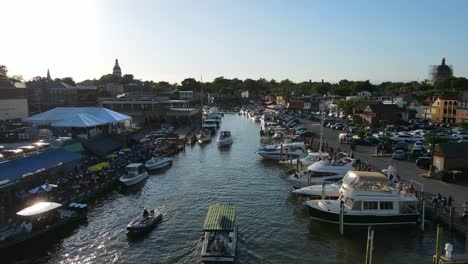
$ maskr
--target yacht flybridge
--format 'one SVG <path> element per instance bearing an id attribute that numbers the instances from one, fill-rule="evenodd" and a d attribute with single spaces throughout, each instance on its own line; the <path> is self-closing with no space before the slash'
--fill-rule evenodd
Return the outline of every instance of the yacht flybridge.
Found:
<path id="1" fill-rule="evenodd" d="M 353 171 L 354 169 L 355 160 L 347 157 L 345 157 L 337 161 L 322 160 L 312 164 L 305 170 L 299 173 L 295 173 L 289 176 L 288 180 L 293 187 L 297 189 L 316 184 L 329 183 L 336 182 L 342 179 L 349 171 Z"/>
<path id="2" fill-rule="evenodd" d="M 388 225 L 413 224 L 418 222 L 420 214 L 417 208 L 417 198 L 412 194 L 400 192 L 388 185 L 388 180 L 383 174 L 376 172 L 354 171 L 350 171 L 343 180 L 343 183 L 340 189 L 340 195 L 338 199 L 334 200 L 312 200 L 304 202 L 307 206 L 312 219 L 322 221 L 334 223 L 339 223 L 340 209 L 341 202 L 343 202 L 343 219 L 344 225 Z"/>

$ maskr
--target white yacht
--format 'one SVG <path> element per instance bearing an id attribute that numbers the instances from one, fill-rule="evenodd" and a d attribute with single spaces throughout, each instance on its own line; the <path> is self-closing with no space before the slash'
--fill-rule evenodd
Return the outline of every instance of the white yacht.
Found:
<path id="1" fill-rule="evenodd" d="M 313 185 L 293 190 L 293 193 L 298 194 L 296 195 L 306 196 L 310 198 L 320 198 L 323 196 L 322 195 L 328 199 L 337 199 L 339 196 L 339 190 L 341 186 L 343 181 L 341 179 L 340 181 L 333 183 L 326 183 Z"/>
<path id="2" fill-rule="evenodd" d="M 202 239 L 201 261 L 205 263 L 215 263 L 234 262 L 236 254 L 237 235 L 236 216 L 236 209 L 234 204 L 225 204 L 215 203 L 210 206 L 203 227 L 204 235 Z"/>
<path id="3" fill-rule="evenodd" d="M 309 166 L 323 159 L 328 159 L 329 155 L 328 153 L 316 152 L 311 152 L 305 157 L 300 159 L 285 161 L 286 160 L 279 161 L 280 164 L 289 165 L 297 165 L 298 160 L 301 166 Z"/>
<path id="4" fill-rule="evenodd" d="M 127 186 L 131 186 L 137 184 L 142 181 L 146 179 L 149 175 L 147 171 L 144 170 L 143 165 L 142 163 L 133 163 L 126 166 L 127 170 L 127 174 L 124 175 L 119 178 L 120 182 Z"/>
<path id="5" fill-rule="evenodd" d="M 173 160 L 169 157 L 153 157 L 145 163 L 145 168 L 149 170 L 152 170 L 161 169 L 168 166 L 172 165 Z"/>
<path id="6" fill-rule="evenodd" d="M 230 132 L 228 131 L 221 131 L 217 139 L 217 143 L 219 147 L 231 145 L 233 143 L 233 139 Z"/>
<path id="7" fill-rule="evenodd" d="M 213 134 L 216 131 L 217 127 L 216 121 L 213 119 L 204 119 L 202 125 L 202 129 L 207 129 L 211 131 Z"/>
<path id="8" fill-rule="evenodd" d="M 329 183 L 336 182 L 340 180 L 350 171 L 354 170 L 355 160 L 347 157 L 346 157 L 336 161 L 322 160 L 311 165 L 307 169 L 289 176 L 288 180 L 294 188 L 301 188 L 312 185 L 316 184 Z"/>
<path id="9" fill-rule="evenodd" d="M 205 128 L 199 131 L 196 136 L 197 140 L 198 143 L 201 144 L 210 142 L 212 140 L 211 137 L 211 131 L 209 129 Z"/>
<path id="10" fill-rule="evenodd" d="M 305 144 L 301 142 L 295 142 L 291 143 L 285 143 L 278 145 L 268 145 L 263 147 L 257 151 L 257 154 L 261 156 L 266 159 L 279 160 L 296 159 L 301 158 L 306 156 L 307 152 Z"/>
<path id="11" fill-rule="evenodd" d="M 380 173 L 376 172 L 350 171 L 344 179 L 340 191 L 340 195 L 338 199 L 334 200 L 312 200 L 304 202 L 307 206 L 312 219 L 322 221 L 334 223 L 339 223 L 340 210 L 340 203 L 343 203 L 343 219 L 344 225 L 362 225 L 360 226 L 378 225 L 413 224 L 418 222 L 420 214 L 417 208 L 417 198 L 413 194 L 401 193 L 388 185 L 388 181 L 386 177 Z"/>

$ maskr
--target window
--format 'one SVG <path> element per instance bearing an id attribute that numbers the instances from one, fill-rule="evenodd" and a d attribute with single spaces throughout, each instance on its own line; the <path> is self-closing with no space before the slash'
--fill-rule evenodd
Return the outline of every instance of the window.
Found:
<path id="1" fill-rule="evenodd" d="M 393 208 L 393 202 L 380 202 L 380 209 L 383 210 L 392 210 Z"/>
<path id="2" fill-rule="evenodd" d="M 378 202 L 376 202 L 364 201 L 364 202 L 363 206 L 364 205 L 363 209 L 366 210 L 377 210 L 378 208 Z"/>
<path id="3" fill-rule="evenodd" d="M 361 210 L 361 201 L 355 201 L 353 205 L 352 210 Z"/>

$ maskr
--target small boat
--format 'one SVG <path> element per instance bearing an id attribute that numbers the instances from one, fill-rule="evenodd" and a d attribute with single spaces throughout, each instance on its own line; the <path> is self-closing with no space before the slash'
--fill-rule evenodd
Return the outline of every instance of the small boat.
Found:
<path id="1" fill-rule="evenodd" d="M 322 160 L 311 165 L 305 170 L 299 173 L 295 173 L 289 176 L 288 180 L 293 187 L 297 189 L 312 185 L 325 183 L 329 183 L 336 182 L 340 180 L 350 171 L 355 170 L 354 165 L 356 160 L 346 157 L 336 161 Z"/>
<path id="2" fill-rule="evenodd" d="M 316 152 L 311 152 L 305 157 L 300 159 L 292 160 L 285 160 L 279 161 L 279 164 L 288 165 L 297 165 L 298 160 L 301 166 L 309 166 L 323 159 L 327 159 L 329 156 L 329 154 L 328 153 Z"/>
<path id="3" fill-rule="evenodd" d="M 211 142 L 211 131 L 207 129 L 203 129 L 198 132 L 196 136 L 197 138 L 197 142 L 200 144 Z"/>
<path id="4" fill-rule="evenodd" d="M 230 132 L 228 131 L 221 131 L 219 137 L 217 138 L 217 142 L 218 146 L 222 147 L 223 146 L 227 146 L 232 144 L 233 142 L 233 140 Z"/>
<path id="5" fill-rule="evenodd" d="M 153 157 L 145 163 L 145 168 L 148 170 L 154 170 L 159 169 L 172 165 L 173 159 L 168 157 Z"/>
<path id="6" fill-rule="evenodd" d="M 146 233 L 152 230 L 157 224 L 161 222 L 162 218 L 162 214 L 159 210 L 155 209 L 151 211 L 150 211 L 148 216 L 146 220 L 143 216 L 144 215 L 140 215 L 133 220 L 128 224 L 126 228 L 129 232 L 130 233 L 137 234 L 141 234 Z"/>
<path id="7" fill-rule="evenodd" d="M 213 119 L 204 119 L 202 124 L 202 128 L 204 129 L 208 129 L 212 133 L 216 132 L 217 126 L 217 124 L 215 120 Z"/>
<path id="8" fill-rule="evenodd" d="M 401 192 L 389 186 L 387 177 L 382 174 L 377 172 L 355 171 L 350 171 L 343 180 L 343 183 L 339 190 L 340 194 L 339 198 L 335 200 L 310 200 L 305 202 L 311 218 L 315 220 L 333 223 L 340 223 L 341 204 L 343 204 L 343 221 L 344 225 L 364 226 L 375 225 L 391 225 L 414 224 L 418 222 L 420 215 L 417 204 L 418 200 L 416 196 L 411 193 Z"/>
<path id="9" fill-rule="evenodd" d="M 53 202 L 39 202 L 31 206 L 23 209 L 15 214 L 22 219 L 22 224 L 12 227 L 3 228 L 0 232 L 0 250 L 5 250 L 16 247 L 40 237 L 52 234 L 61 228 L 67 226 L 84 218 L 86 215 L 83 210 L 63 209 L 61 204 Z"/>
<path id="10" fill-rule="evenodd" d="M 119 178 L 120 182 L 127 186 L 131 186 L 136 184 L 144 180 L 149 176 L 148 172 L 144 170 L 143 165 L 142 163 L 133 163 L 126 166 L 127 170 L 127 174 L 124 175 Z"/>
<path id="11" fill-rule="evenodd" d="M 307 152 L 305 144 L 301 142 L 294 142 L 292 143 L 284 143 L 280 145 L 273 145 L 265 146 L 257 151 L 257 154 L 261 156 L 265 159 L 282 160 L 295 159 L 305 157 Z"/>
<path id="12" fill-rule="evenodd" d="M 227 262 L 234 262 L 236 254 L 237 233 L 236 218 L 236 207 L 232 204 L 227 204 L 215 203 L 210 206 L 203 227 L 204 235 L 201 239 L 202 243 L 201 260 L 205 263 L 216 262 L 214 263 Z"/>

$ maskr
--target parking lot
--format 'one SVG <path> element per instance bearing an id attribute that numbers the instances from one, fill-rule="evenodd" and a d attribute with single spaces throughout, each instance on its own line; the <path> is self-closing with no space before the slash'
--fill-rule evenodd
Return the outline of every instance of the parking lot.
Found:
<path id="1" fill-rule="evenodd" d="M 387 169 L 389 165 L 393 165 L 404 181 L 414 180 L 424 185 L 424 192 L 434 194 L 441 193 L 442 195 L 447 197 L 451 195 L 457 205 L 461 205 L 466 201 L 468 201 L 468 187 L 466 184 L 462 185 L 448 183 L 433 179 L 419 176 L 426 171 L 421 169 L 416 166 L 414 159 L 410 160 L 396 160 L 391 158 L 391 155 L 387 155 L 382 157 L 376 157 L 372 156 L 376 153 L 376 146 L 367 146 L 357 145 L 354 153 L 355 157 L 359 158 L 363 161 L 367 160 L 375 170 Z M 327 128 L 323 128 L 323 142 L 327 142 L 328 144 L 336 147 L 338 146 L 344 150 L 348 150 L 350 145 L 338 143 L 338 135 L 344 132 Z M 319 122 L 303 119 L 299 120 L 311 131 L 318 135 L 320 134 L 320 124 Z"/>

